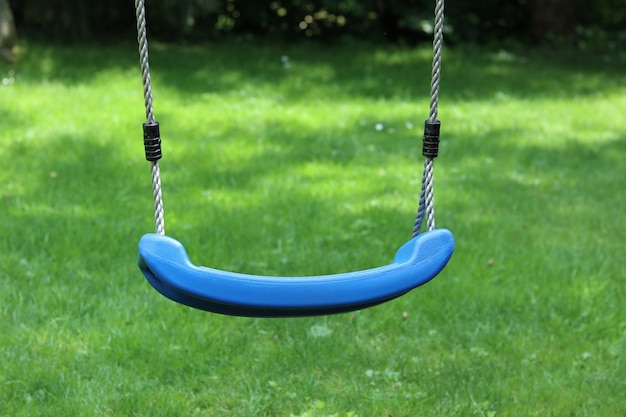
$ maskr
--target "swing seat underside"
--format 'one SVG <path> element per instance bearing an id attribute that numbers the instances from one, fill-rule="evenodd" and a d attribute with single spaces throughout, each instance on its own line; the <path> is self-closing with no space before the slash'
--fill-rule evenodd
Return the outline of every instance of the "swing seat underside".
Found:
<path id="1" fill-rule="evenodd" d="M 397 252 L 391 264 L 367 270 L 330 275 L 301 277 L 269 277 L 223 271 L 192 264 L 183 245 L 173 238 L 157 234 L 146 234 L 140 239 L 138 263 L 141 270 L 151 285 L 164 296 L 176 302 L 195 308 L 216 313 L 238 316 L 257 317 L 294 317 L 333 314 L 357 310 L 376 305 L 398 297 L 434 278 L 446 265 L 454 250 L 454 237 L 448 229 L 437 229 L 416 236 L 402 246 Z"/>

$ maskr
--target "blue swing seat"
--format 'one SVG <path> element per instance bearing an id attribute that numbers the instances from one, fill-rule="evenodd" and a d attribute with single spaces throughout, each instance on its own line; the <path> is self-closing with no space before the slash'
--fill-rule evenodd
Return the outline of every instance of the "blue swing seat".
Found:
<path id="1" fill-rule="evenodd" d="M 216 313 L 238 316 L 257 317 L 294 317 L 333 314 L 357 310 L 376 305 L 398 297 L 434 278 L 446 265 L 454 250 L 454 237 L 448 229 L 437 229 L 416 236 L 402 246 L 397 252 L 391 264 L 367 270 L 330 275 L 303 277 L 270 277 L 228 272 L 192 264 L 182 244 L 173 238 L 157 234 L 146 234 L 140 239 L 138 263 L 141 270 L 151 285 L 164 296 L 176 302 L 195 308 Z"/>

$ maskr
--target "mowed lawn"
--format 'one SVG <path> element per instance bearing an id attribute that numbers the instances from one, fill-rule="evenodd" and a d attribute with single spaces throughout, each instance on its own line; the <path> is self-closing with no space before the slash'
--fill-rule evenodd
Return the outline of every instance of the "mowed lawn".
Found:
<path id="1" fill-rule="evenodd" d="M 447 268 L 432 282 L 384 305 L 350 314 L 292 319 L 251 319 L 210 314 L 172 303 L 151 288 L 136 266 L 138 239 L 154 230 L 149 164 L 144 160 L 141 127 L 145 117 L 138 57 L 134 43 L 115 46 L 51 46 L 26 42 L 18 62 L 0 67 L 0 416 L 626 416 L 626 214 L 626 86 L 623 56 L 543 50 L 516 52 L 460 47 L 444 50 L 440 108 L 442 143 L 435 170 L 436 221 L 456 235 L 457 249 Z M 431 55 L 429 47 L 300 44 L 289 46 L 234 41 L 194 46 L 153 45 L 150 53 L 156 114 L 164 142 L 162 169 L 166 232 L 184 243 L 194 263 L 233 271 L 272 275 L 313 275 L 359 270 L 389 263 L 398 247 L 410 237 L 421 187 L 421 130 L 428 113 Z"/>

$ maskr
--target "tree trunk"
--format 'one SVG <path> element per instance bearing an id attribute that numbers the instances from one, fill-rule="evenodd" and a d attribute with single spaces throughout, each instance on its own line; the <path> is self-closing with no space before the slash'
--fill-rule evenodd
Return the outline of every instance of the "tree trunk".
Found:
<path id="1" fill-rule="evenodd" d="M 0 0 L 0 55 L 5 59 L 11 61 L 13 58 L 13 51 L 17 43 L 17 34 L 12 12 L 8 3 L 8 0 Z"/>

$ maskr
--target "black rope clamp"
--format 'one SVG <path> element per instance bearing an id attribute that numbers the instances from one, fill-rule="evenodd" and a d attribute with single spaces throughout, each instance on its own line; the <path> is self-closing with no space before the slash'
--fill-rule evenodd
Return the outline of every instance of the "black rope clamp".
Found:
<path id="1" fill-rule="evenodd" d="M 153 162 L 157 161 L 162 158 L 161 143 L 160 132 L 159 127 L 159 123 L 155 121 L 156 122 L 147 122 L 143 124 L 144 142 L 144 146 L 145 150 L 146 160 Z"/>
<path id="2" fill-rule="evenodd" d="M 430 120 L 426 120 L 425 124 L 423 142 L 423 148 L 422 153 L 424 157 L 431 158 L 436 158 L 438 155 L 438 150 L 440 138 L 440 129 L 441 125 L 440 121 L 431 122 Z"/>

